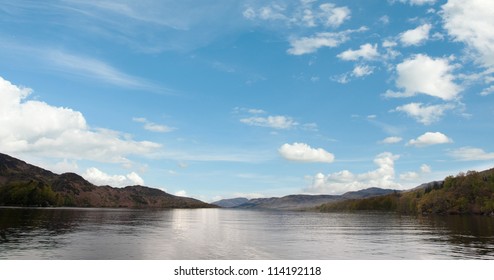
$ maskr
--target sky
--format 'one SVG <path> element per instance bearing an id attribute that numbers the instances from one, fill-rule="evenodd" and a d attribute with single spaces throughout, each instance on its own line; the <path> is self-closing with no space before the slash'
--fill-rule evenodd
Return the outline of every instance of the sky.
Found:
<path id="1" fill-rule="evenodd" d="M 494 166 L 494 4 L 492 0 L 372 0 L 338 1 L 295 0 L 291 1 L 225 0 L 182 1 L 150 0 L 135 1 L 81 0 L 14 1 L 0 0 L 0 151 L 57 173 L 76 172 L 94 184 L 118 187 L 138 184 L 158 188 L 175 195 L 194 197 L 208 202 L 224 198 L 284 196 L 290 194 L 337 194 L 372 187 L 404 190 L 463 171 L 488 169 Z"/>

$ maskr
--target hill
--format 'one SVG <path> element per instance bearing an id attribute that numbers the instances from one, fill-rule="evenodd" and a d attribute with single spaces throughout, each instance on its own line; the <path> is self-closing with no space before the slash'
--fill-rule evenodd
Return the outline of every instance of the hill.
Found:
<path id="1" fill-rule="evenodd" d="M 387 194 L 394 192 L 394 190 L 375 188 L 366 189 L 352 192 L 348 192 L 342 195 L 305 195 L 301 194 L 284 196 L 285 197 L 258 198 L 249 200 L 245 198 L 237 198 L 230 200 L 224 200 L 216 202 L 213 202 L 213 204 L 229 208 L 254 209 L 265 209 L 288 210 L 297 210 L 313 208 L 322 204 L 354 198 L 361 198 Z M 243 204 L 239 202 L 244 201 Z"/>
<path id="2" fill-rule="evenodd" d="M 216 205 L 220 207 L 227 208 L 232 208 L 240 205 L 245 203 L 249 201 L 249 199 L 241 197 L 237 198 L 227 199 L 224 199 L 210 203 Z"/>
<path id="3" fill-rule="evenodd" d="M 59 175 L 4 154 L 0 154 L 0 205 L 7 206 L 57 206 L 80 207 L 117 207 L 140 208 L 209 208 L 214 206 L 195 199 L 175 196 L 157 189 L 141 186 L 130 186 L 123 188 L 115 188 L 108 186 L 95 186 L 80 176 L 74 173 L 66 173 Z"/>
<path id="4" fill-rule="evenodd" d="M 450 176 L 441 181 L 437 181 L 425 184 L 411 190 L 404 192 L 398 192 L 382 196 L 363 199 L 355 199 L 331 203 L 327 203 L 316 208 L 322 212 L 337 211 L 374 210 L 383 211 L 394 211 L 405 214 L 475 214 L 494 215 L 494 169 L 490 169 L 482 172 L 470 171 L 466 173 L 461 173 L 456 176 Z"/>

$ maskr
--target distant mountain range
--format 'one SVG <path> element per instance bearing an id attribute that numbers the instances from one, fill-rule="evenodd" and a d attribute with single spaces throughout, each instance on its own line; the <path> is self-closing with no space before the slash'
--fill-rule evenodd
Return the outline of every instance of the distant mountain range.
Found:
<path id="1" fill-rule="evenodd" d="M 249 199 L 241 197 L 238 198 L 224 199 L 211 203 L 213 204 L 223 208 L 233 208 L 237 206 L 241 205 L 248 202 L 249 200 Z"/>
<path id="2" fill-rule="evenodd" d="M 96 186 L 75 173 L 66 173 L 59 175 L 4 154 L 0 154 L 0 206 L 57 206 L 80 207 L 117 207 L 140 208 L 205 208 L 218 207 L 192 198 L 174 196 L 158 189 L 138 185 L 121 188 L 115 188 L 108 186 Z"/>
<path id="3" fill-rule="evenodd" d="M 327 203 L 351 199 L 357 199 L 385 195 L 396 192 L 398 191 L 395 190 L 376 188 L 370 188 L 357 191 L 349 192 L 342 195 L 305 195 L 301 194 L 297 195 L 290 195 L 282 197 L 260 198 L 253 199 L 241 198 L 225 199 L 211 203 L 221 207 L 230 208 L 253 209 L 265 209 L 288 210 L 294 210 L 309 209 Z"/>

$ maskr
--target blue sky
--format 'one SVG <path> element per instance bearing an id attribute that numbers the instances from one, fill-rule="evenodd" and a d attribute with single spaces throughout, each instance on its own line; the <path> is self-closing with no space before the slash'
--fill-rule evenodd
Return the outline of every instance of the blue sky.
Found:
<path id="1" fill-rule="evenodd" d="M 60 173 L 69 171 L 78 173 L 95 184 L 117 186 L 142 184 L 163 189 L 170 193 L 195 197 L 207 201 L 238 196 L 255 197 L 279 196 L 296 193 L 337 194 L 369 187 L 405 189 L 463 171 L 489 169 L 494 163 L 494 2 L 487 0 L 461 1 L 457 0 L 291 1 L 103 1 L 55 0 L 45 1 L 0 1 L 0 151 Z"/>

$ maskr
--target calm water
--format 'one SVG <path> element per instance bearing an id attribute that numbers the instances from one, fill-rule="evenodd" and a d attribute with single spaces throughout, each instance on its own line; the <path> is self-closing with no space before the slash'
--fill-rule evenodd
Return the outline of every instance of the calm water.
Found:
<path id="1" fill-rule="evenodd" d="M 494 259 L 494 217 L 425 217 L 421 218 L 379 213 L 315 213 L 215 209 L 175 210 L 79 209 L 46 209 L 0 208 L 0 259 Z"/>

